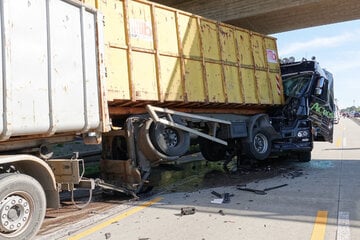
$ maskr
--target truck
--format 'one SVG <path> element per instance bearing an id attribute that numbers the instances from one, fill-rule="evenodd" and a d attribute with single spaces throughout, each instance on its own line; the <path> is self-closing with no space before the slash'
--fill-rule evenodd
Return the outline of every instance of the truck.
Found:
<path id="1" fill-rule="evenodd" d="M 260 160 L 287 155 L 295 156 L 301 161 L 310 161 L 314 140 L 332 141 L 333 95 L 333 78 L 329 72 L 321 68 L 315 60 L 279 64 L 275 38 L 207 19 L 148 1 L 138 0 L 85 0 L 81 1 L 69 0 L 2 0 L 0 4 L 1 101 L 0 140 L 0 239 L 31 239 L 41 227 L 47 208 L 58 208 L 60 204 L 59 192 L 89 189 L 90 193 L 97 186 L 137 193 L 144 187 L 153 167 L 163 162 L 173 161 L 186 154 L 193 139 L 198 143 L 204 158 L 210 161 L 230 161 L 233 157 Z M 87 144 L 102 144 L 101 169 L 105 182 L 84 178 L 84 160 L 75 155 L 70 158 L 53 158 L 52 145 L 80 138 Z"/>

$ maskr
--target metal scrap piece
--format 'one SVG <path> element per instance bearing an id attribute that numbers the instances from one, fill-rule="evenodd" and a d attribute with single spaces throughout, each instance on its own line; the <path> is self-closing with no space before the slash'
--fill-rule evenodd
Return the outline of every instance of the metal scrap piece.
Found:
<path id="1" fill-rule="evenodd" d="M 267 193 L 266 191 L 277 189 L 283 187 L 288 186 L 288 184 L 283 184 L 281 185 L 276 186 L 267 188 L 263 189 L 265 190 L 254 189 L 242 187 L 237 187 L 238 190 L 253 192 L 253 193 L 261 195 L 266 195 Z"/>
<path id="2" fill-rule="evenodd" d="M 183 207 L 185 208 L 181 208 L 181 213 L 179 214 L 184 215 L 190 215 L 195 214 L 196 210 L 194 207 Z"/>

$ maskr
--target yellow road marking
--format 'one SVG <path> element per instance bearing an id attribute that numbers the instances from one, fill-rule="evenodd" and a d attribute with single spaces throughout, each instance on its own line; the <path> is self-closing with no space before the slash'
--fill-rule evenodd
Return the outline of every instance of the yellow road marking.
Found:
<path id="1" fill-rule="evenodd" d="M 142 205 L 132 208 L 129 210 L 115 217 L 97 225 L 78 234 L 74 236 L 69 238 L 68 240 L 78 240 L 95 232 L 115 222 L 123 219 L 135 213 L 140 211 L 145 208 L 150 206 L 157 202 L 161 201 L 164 198 L 158 197 L 156 198 L 151 200 L 142 204 Z"/>
<path id="2" fill-rule="evenodd" d="M 318 211 L 317 214 L 317 216 L 315 220 L 315 224 L 313 230 L 311 238 L 311 240 L 323 240 L 325 236 L 325 232 L 327 221 L 328 211 Z"/>
<path id="3" fill-rule="evenodd" d="M 337 138 L 336 143 L 336 147 L 341 147 L 342 145 L 342 138 Z"/>

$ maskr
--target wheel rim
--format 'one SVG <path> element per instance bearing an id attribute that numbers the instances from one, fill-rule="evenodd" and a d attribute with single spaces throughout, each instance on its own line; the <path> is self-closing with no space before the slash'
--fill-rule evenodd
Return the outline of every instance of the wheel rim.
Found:
<path id="1" fill-rule="evenodd" d="M 164 137 L 165 142 L 168 147 L 173 147 L 177 146 L 178 142 L 179 141 L 177 132 L 170 128 L 165 128 L 162 134 Z"/>
<path id="2" fill-rule="evenodd" d="M 268 142 L 267 138 L 264 134 L 260 133 L 258 133 L 254 138 L 254 143 L 253 141 L 254 147 L 254 148 L 258 153 L 262 154 L 266 152 L 268 148 Z"/>
<path id="3" fill-rule="evenodd" d="M 28 224 L 33 207 L 33 202 L 30 200 L 32 199 L 27 193 L 23 192 L 19 192 L 6 196 L 0 203 L 0 232 L 4 234 L 9 235 L 15 236 L 21 233 L 25 229 L 27 224 Z"/>

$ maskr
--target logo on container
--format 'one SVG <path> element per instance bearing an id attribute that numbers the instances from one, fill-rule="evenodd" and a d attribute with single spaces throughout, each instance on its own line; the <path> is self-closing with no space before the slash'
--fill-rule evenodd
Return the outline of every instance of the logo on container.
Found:
<path id="1" fill-rule="evenodd" d="M 143 20 L 134 19 L 130 19 L 130 34 L 131 38 L 134 38 L 146 41 L 153 41 L 153 36 L 151 23 L 147 22 Z"/>
<path id="2" fill-rule="evenodd" d="M 277 55 L 276 51 L 275 51 L 271 49 L 266 49 L 267 57 L 267 61 L 270 63 L 277 63 L 278 61 Z"/>

